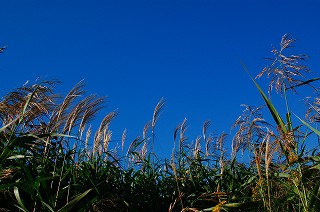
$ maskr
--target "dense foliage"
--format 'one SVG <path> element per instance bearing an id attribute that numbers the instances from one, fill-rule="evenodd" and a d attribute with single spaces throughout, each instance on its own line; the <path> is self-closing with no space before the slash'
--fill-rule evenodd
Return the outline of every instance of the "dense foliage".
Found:
<path id="1" fill-rule="evenodd" d="M 320 132 L 312 127 L 314 122 L 319 122 L 319 98 L 309 102 L 305 118 L 293 117 L 288 98 L 289 91 L 295 93 L 303 86 L 308 85 L 317 91 L 313 84 L 320 78 L 306 79 L 303 75 L 311 71 L 302 63 L 308 58 L 304 55 L 285 56 L 285 52 L 295 40 L 284 34 L 279 50 L 273 49 L 274 57 L 271 62 L 257 77 L 266 75 L 270 78 L 269 95 L 265 94 L 255 79 L 248 73 L 264 101 L 266 106 L 256 108 L 245 105 L 244 113 L 237 119 L 233 127 L 236 131 L 232 139 L 232 152 L 225 152 L 225 134 L 215 137 L 208 132 L 211 121 L 206 121 L 203 125 L 203 133 L 192 143 L 186 140 L 187 123 L 185 119 L 174 131 L 174 147 L 171 159 L 160 160 L 152 151 L 155 140 L 155 128 L 165 102 L 162 98 L 156 106 L 152 119 L 144 127 L 142 135 L 131 142 L 129 148 L 125 151 L 126 130 L 123 132 L 120 147 L 111 149 L 110 144 L 112 133 L 108 126 L 117 115 L 115 111 L 105 116 L 96 132 L 92 133 L 90 125 L 97 113 L 103 106 L 105 99 L 94 95 L 85 95 L 83 82 L 78 83 L 64 98 L 59 96 L 53 91 L 58 81 L 43 81 L 34 85 L 26 84 L 4 96 L 0 103 L 0 203 L 0 211 L 216 211 L 320 211 L 320 158 L 318 144 L 312 147 L 305 144 L 315 141 Z M 271 101 L 272 87 L 280 94 L 286 106 L 286 115 L 282 117 Z M 241 164 L 237 158 L 243 152 L 250 156 L 247 162 Z M 268 122 L 261 112 L 266 112 L 274 122 Z M 5 48 L 0 48 L 1 53 Z"/>

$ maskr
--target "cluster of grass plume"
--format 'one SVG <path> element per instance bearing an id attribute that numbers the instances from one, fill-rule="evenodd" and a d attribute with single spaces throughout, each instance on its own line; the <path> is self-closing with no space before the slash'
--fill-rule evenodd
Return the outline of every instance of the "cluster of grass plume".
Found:
<path id="1" fill-rule="evenodd" d="M 313 123 L 320 120 L 319 98 L 309 101 L 305 119 L 294 116 L 289 106 L 288 95 L 307 85 L 317 90 L 314 85 L 319 78 L 305 79 L 304 74 L 311 71 L 302 63 L 308 58 L 304 55 L 285 56 L 285 52 L 295 40 L 284 34 L 280 44 L 280 50 L 273 48 L 274 57 L 271 62 L 257 77 L 267 76 L 271 79 L 267 96 L 255 79 L 248 73 L 265 103 L 263 107 L 255 107 L 244 105 L 244 111 L 232 127 L 236 131 L 231 139 L 231 152 L 226 151 L 225 141 L 229 138 L 225 133 L 214 137 L 209 131 L 211 124 L 209 120 L 204 122 L 201 134 L 192 143 L 187 138 L 188 124 L 186 118 L 174 130 L 174 146 L 171 158 L 159 159 L 153 152 L 153 142 L 160 142 L 156 138 L 156 126 L 165 103 L 162 98 L 156 106 L 152 117 L 143 128 L 143 134 L 131 142 L 128 149 L 124 149 L 126 141 L 126 130 L 122 133 L 121 144 L 112 149 L 110 143 L 112 139 L 112 131 L 109 126 L 113 119 L 118 115 L 116 111 L 112 111 L 103 118 L 97 130 L 93 131 L 91 124 L 99 110 L 104 106 L 105 98 L 84 94 L 84 82 L 79 82 L 64 98 L 53 92 L 59 81 L 43 81 L 32 85 L 26 84 L 4 96 L 0 103 L 0 211 L 195 211 L 320 211 L 320 167 L 319 144 L 309 149 L 307 143 L 313 142 L 320 134 Z M 271 101 L 271 93 L 273 88 L 284 98 L 286 114 L 283 118 Z M 251 157 L 247 162 L 239 162 L 238 156 L 244 153 Z"/>

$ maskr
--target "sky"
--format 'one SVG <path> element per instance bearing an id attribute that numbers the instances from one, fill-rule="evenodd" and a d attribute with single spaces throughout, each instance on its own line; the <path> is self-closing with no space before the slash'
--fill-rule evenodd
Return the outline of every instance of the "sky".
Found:
<path id="1" fill-rule="evenodd" d="M 217 136 L 223 131 L 230 135 L 226 140 L 231 141 L 230 127 L 243 111 L 241 104 L 258 106 L 263 104 L 259 94 L 241 64 L 242 61 L 252 74 L 256 75 L 269 63 L 264 58 L 272 56 L 271 51 L 273 46 L 278 48 L 282 35 L 288 33 L 297 40 L 295 50 L 299 53 L 305 53 L 311 57 L 308 64 L 318 77 L 318 63 L 320 56 L 319 1 L 297 1 L 215 0 L 137 0 L 133 1 L 119 0 L 92 1 L 77 0 L 59 1 L 37 0 L 1 1 L 0 26 L 0 46 L 7 46 L 6 52 L 0 55 L 0 92 L 1 96 L 26 82 L 35 82 L 36 78 L 47 79 L 60 79 L 63 83 L 56 88 L 58 92 L 65 94 L 78 82 L 84 79 L 88 93 L 94 93 L 100 96 L 108 96 L 107 106 L 100 114 L 93 125 L 97 125 L 106 113 L 117 109 L 119 115 L 110 126 L 115 143 L 120 140 L 123 130 L 127 129 L 127 146 L 136 136 L 141 135 L 145 123 L 152 118 L 154 107 L 163 96 L 166 103 L 156 128 L 155 152 L 162 157 L 170 157 L 173 146 L 173 132 L 176 126 L 186 118 L 188 125 L 187 137 L 190 143 L 202 134 L 202 125 L 205 120 L 212 120 L 210 131 Z M 266 79 L 259 81 L 264 89 L 268 83 Z"/>

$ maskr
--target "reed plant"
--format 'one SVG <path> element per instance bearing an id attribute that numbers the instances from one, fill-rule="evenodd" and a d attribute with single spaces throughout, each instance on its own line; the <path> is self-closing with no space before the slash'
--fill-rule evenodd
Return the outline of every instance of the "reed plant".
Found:
<path id="1" fill-rule="evenodd" d="M 164 98 L 158 102 L 150 119 L 143 128 L 143 133 L 126 146 L 127 138 L 125 129 L 120 139 L 121 143 L 114 146 L 110 124 L 118 115 L 117 111 L 111 111 L 103 119 L 95 132 L 92 123 L 97 113 L 104 107 L 105 97 L 85 94 L 83 80 L 73 87 L 65 97 L 57 95 L 55 91 L 58 81 L 42 81 L 31 84 L 27 83 L 4 96 L 0 103 L 0 211 L 215 211 L 320 211 L 320 157 L 318 144 L 312 145 L 307 144 L 317 140 L 320 135 L 314 124 L 320 120 L 320 102 L 318 97 L 307 102 L 306 117 L 297 117 L 290 107 L 290 97 L 308 86 L 317 92 L 316 84 L 319 78 L 307 78 L 305 74 L 310 74 L 311 70 L 305 65 L 306 55 L 285 55 L 295 41 L 287 34 L 282 37 L 279 49 L 274 48 L 270 65 L 266 67 L 254 78 L 243 65 L 265 104 L 264 106 L 255 107 L 243 104 L 244 110 L 232 127 L 233 131 L 230 136 L 223 132 L 217 135 L 210 132 L 213 123 L 208 120 L 204 122 L 199 136 L 193 140 L 188 138 L 188 123 L 186 118 L 174 129 L 172 154 L 170 158 L 158 158 L 154 151 L 154 143 L 158 141 L 156 127 L 165 104 Z M 270 97 L 275 94 L 280 95 L 284 103 L 284 115 L 280 113 Z M 270 81 L 267 95 L 256 81 L 266 75 Z M 247 161 L 240 162 L 238 158 L 243 154 L 249 155 Z M 232 152 L 227 151 L 226 141 L 230 141 Z M 1 47 L 0 53 L 6 49 Z"/>

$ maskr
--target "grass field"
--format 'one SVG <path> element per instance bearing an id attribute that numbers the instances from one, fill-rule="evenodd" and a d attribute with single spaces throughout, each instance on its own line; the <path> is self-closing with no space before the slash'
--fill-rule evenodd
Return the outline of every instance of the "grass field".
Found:
<path id="1" fill-rule="evenodd" d="M 293 95 L 308 84 L 316 93 L 318 78 L 306 78 L 310 71 L 304 63 L 308 56 L 302 55 L 285 55 L 286 51 L 295 40 L 284 34 L 280 44 L 280 49 L 273 49 L 274 57 L 266 68 L 255 78 L 247 71 L 265 103 L 261 108 L 244 105 L 244 111 L 234 123 L 235 134 L 232 139 L 232 152 L 227 152 L 225 146 L 225 133 L 213 138 L 209 131 L 210 121 L 203 123 L 202 134 L 191 143 L 186 140 L 187 123 L 185 119 L 174 131 L 174 148 L 171 158 L 163 159 L 157 157 L 152 151 L 155 140 L 155 129 L 165 102 L 162 98 L 155 107 L 153 117 L 143 128 L 143 134 L 132 141 L 126 140 L 126 134 L 124 130 L 119 148 L 108 148 L 113 134 L 109 125 L 116 116 L 118 112 L 111 112 L 105 116 L 96 132 L 92 132 L 90 125 L 99 111 L 104 105 L 105 99 L 94 95 L 86 95 L 84 91 L 84 83 L 80 82 L 64 97 L 58 96 L 54 89 L 60 83 L 56 81 L 43 81 L 33 85 L 27 84 L 10 92 L 0 100 L 0 211 L 214 211 L 320 211 L 320 157 L 317 137 L 320 133 L 315 127 L 320 118 L 320 100 L 316 97 L 308 102 L 305 117 L 296 117 L 290 109 L 289 95 Z M 281 115 L 271 101 L 271 94 L 281 96 L 286 106 L 286 114 Z M 263 92 L 256 79 L 265 75 L 270 79 L 269 90 Z M 249 161 L 240 163 L 237 158 L 243 153 L 250 156 Z M 272 122 L 268 123 L 263 114 L 272 117 Z M 316 143 L 316 147 L 309 148 L 307 142 Z M 131 143 L 128 149 L 124 149 L 125 142 Z"/>

